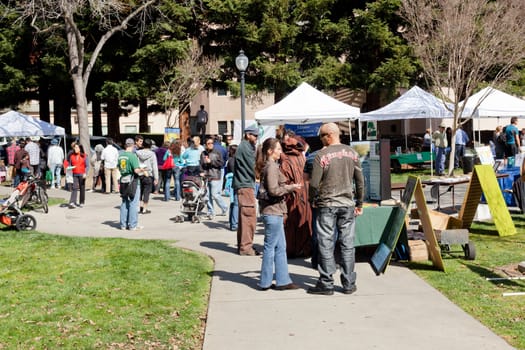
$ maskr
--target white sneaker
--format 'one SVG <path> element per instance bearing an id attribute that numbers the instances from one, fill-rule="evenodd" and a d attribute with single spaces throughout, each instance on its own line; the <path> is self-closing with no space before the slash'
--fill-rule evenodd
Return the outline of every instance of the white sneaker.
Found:
<path id="1" fill-rule="evenodd" d="M 141 230 L 145 227 L 143 226 L 137 226 L 135 227 L 129 228 L 130 231 L 134 231 Z"/>

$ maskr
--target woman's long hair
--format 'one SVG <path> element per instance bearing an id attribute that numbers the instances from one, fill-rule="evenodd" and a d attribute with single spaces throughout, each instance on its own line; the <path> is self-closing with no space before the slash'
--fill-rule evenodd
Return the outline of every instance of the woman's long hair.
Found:
<path id="1" fill-rule="evenodd" d="M 181 152 L 181 142 L 178 140 L 176 140 L 172 142 L 170 146 L 172 154 L 178 156 L 180 156 Z"/>
<path id="2" fill-rule="evenodd" d="M 268 150 L 274 150 L 279 142 L 278 138 L 269 138 L 264 141 L 262 145 L 257 148 L 256 159 L 256 167 L 255 165 L 256 178 L 261 179 L 261 174 L 268 160 Z"/>

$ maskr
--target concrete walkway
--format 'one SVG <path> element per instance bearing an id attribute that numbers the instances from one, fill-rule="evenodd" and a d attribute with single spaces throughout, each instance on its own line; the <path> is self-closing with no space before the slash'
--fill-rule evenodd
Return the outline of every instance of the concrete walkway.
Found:
<path id="1" fill-rule="evenodd" d="M 313 296 L 306 293 L 306 288 L 315 284 L 318 273 L 309 267 L 309 260 L 294 259 L 289 261 L 290 272 L 295 283 L 300 285 L 302 289 L 289 291 L 257 291 L 261 257 L 241 257 L 236 254 L 236 233 L 228 230 L 226 218 L 221 217 L 198 224 L 176 223 L 170 220 L 178 211 L 179 202 L 162 202 L 160 195 L 154 195 L 150 203 L 151 214 L 141 215 L 139 224 L 146 226 L 143 230 L 134 232 L 118 230 L 120 197 L 114 194 L 87 193 L 86 206 L 80 209 L 52 206 L 48 214 L 32 212 L 37 220 L 37 231 L 73 236 L 110 237 L 174 240 L 177 246 L 201 252 L 212 257 L 215 263 L 203 350 L 270 349 L 404 349 L 512 349 L 506 342 L 463 311 L 405 267 L 394 265 L 389 266 L 384 275 L 376 276 L 367 262 L 356 263 L 358 291 L 352 295 L 344 295 L 337 290 L 333 296 Z M 69 193 L 61 190 L 48 190 L 49 196 L 68 198 Z M 256 246 L 262 251 L 262 226 L 256 236 Z M 2 196 L 10 193 L 10 188 L 0 187 Z"/>

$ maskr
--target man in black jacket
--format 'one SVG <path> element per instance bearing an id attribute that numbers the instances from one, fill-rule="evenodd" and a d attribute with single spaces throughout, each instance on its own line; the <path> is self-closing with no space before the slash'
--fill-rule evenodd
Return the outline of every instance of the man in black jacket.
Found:
<path id="1" fill-rule="evenodd" d="M 205 151 L 201 152 L 200 165 L 202 170 L 204 171 L 205 175 L 208 179 L 208 193 L 209 199 L 207 204 L 208 208 L 208 216 L 211 220 L 215 214 L 214 207 L 214 200 L 221 209 L 221 213 L 220 216 L 225 216 L 227 212 L 227 207 L 221 195 L 222 184 L 221 171 L 224 165 L 223 155 L 214 148 L 214 142 L 213 138 L 207 138 L 205 142 Z"/>

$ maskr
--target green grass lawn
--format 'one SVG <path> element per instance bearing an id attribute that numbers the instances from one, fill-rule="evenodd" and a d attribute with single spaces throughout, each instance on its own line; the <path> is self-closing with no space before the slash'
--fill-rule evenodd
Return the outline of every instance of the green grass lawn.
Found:
<path id="1" fill-rule="evenodd" d="M 153 349 L 191 349 L 200 348 L 202 340 L 202 330 L 206 314 L 212 268 L 212 261 L 204 256 L 172 247 L 169 242 L 158 241 L 64 237 L 37 233 L 22 233 L 5 229 L 0 232 L 0 349 Z"/>
<path id="2" fill-rule="evenodd" d="M 444 255 L 445 273 L 431 269 L 431 263 L 410 263 L 409 265 L 416 273 L 441 292 L 452 301 L 503 338 L 513 346 L 519 349 L 525 349 L 525 296 L 501 296 L 506 292 L 525 292 L 525 280 L 486 281 L 486 277 L 501 277 L 496 273 L 497 268 L 525 261 L 525 216 L 521 214 L 512 214 L 513 220 L 519 234 L 500 238 L 493 224 L 481 223 L 474 223 L 470 229 L 471 239 L 475 244 L 477 252 L 476 260 L 470 261 L 464 259 L 462 252 L 453 257 Z M 461 249 L 459 245 L 455 248 Z"/>

